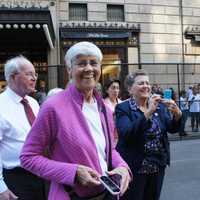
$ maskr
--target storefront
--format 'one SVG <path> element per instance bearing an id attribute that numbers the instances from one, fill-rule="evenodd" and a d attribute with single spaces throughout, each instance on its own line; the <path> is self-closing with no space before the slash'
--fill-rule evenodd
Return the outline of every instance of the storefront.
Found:
<path id="1" fill-rule="evenodd" d="M 17 55 L 22 55 L 26 57 L 31 60 L 36 68 L 36 70 L 39 74 L 39 79 L 44 80 L 48 82 L 47 64 L 48 56 L 48 51 L 54 44 L 55 36 L 53 28 L 51 16 L 50 11 L 46 8 L 35 8 L 37 7 L 25 8 L 20 7 L 10 8 L 5 7 L 1 6 L 0 9 L 0 71 L 0 85 L 2 89 L 5 84 L 4 78 L 3 71 L 4 64 L 6 60 L 13 57 Z"/>
<path id="2" fill-rule="evenodd" d="M 120 24 L 122 25 L 112 23 L 106 24 L 108 23 L 102 23 L 104 24 L 98 23 L 70 23 L 66 25 L 61 27 L 60 28 L 61 52 L 61 58 L 63 58 L 66 51 L 70 46 L 77 42 L 82 41 L 90 41 L 94 43 L 99 46 L 103 53 L 103 58 L 102 73 L 101 82 L 104 83 L 107 79 L 112 78 L 117 78 L 124 81 L 124 78 L 128 72 L 128 66 L 125 64 L 128 63 L 128 47 L 134 47 L 138 48 L 138 40 L 139 28 L 134 25 L 128 26 L 130 25 L 126 23 Z"/>

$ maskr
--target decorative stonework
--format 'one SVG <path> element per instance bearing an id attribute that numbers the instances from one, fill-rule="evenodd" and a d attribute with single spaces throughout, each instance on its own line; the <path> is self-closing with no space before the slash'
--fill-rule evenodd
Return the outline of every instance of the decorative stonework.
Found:
<path id="1" fill-rule="evenodd" d="M 138 33 L 140 32 L 140 28 L 139 24 L 122 22 L 115 23 L 113 22 L 94 22 L 71 21 L 64 23 L 60 23 L 60 37 L 62 41 L 62 45 L 65 46 L 70 46 L 75 43 L 79 41 L 81 41 L 81 39 L 86 39 L 93 42 L 99 46 L 121 46 L 125 47 L 130 46 L 134 47 L 138 46 Z"/>
<path id="2" fill-rule="evenodd" d="M 39 23 L 33 24 L 32 23 L 26 24 L 20 23 L 16 24 L 12 24 L 6 23 L 8 24 L 0 24 L 0 29 L 5 29 L 3 28 L 8 29 L 38 29 L 43 28 L 41 27 L 45 24 L 37 24 Z"/>
<path id="3" fill-rule="evenodd" d="M 137 39 L 133 39 L 135 40 L 135 42 L 134 44 L 132 40 L 130 43 L 130 40 L 117 40 L 119 41 L 114 40 L 110 41 L 102 39 L 100 40 L 93 40 L 87 39 L 87 41 L 90 41 L 94 43 L 98 46 L 105 46 L 114 47 L 119 46 L 123 47 L 130 46 L 135 46 L 139 45 L 137 43 Z M 63 42 L 62 40 L 62 44 L 64 47 L 68 47 L 74 45 L 72 44 L 77 44 L 75 43 L 82 41 L 80 40 L 64 40 Z"/>
<path id="4" fill-rule="evenodd" d="M 138 32 L 139 32 L 140 28 L 139 24 L 131 23 L 120 22 L 116 23 L 108 22 L 78 22 L 73 21 L 69 22 L 64 22 L 60 23 L 60 28 L 79 28 L 77 29 L 83 28 L 87 28 L 104 29 L 119 29 L 134 30 Z"/>
<path id="5" fill-rule="evenodd" d="M 49 3 L 48 1 L 34 0 L 1 0 L 0 5 L 1 8 L 9 9 L 22 8 L 41 8 L 48 7 L 52 2 Z"/>

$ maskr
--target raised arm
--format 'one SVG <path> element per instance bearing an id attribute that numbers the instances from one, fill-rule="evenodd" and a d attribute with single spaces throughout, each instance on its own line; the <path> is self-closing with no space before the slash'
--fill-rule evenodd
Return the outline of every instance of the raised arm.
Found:
<path id="1" fill-rule="evenodd" d="M 127 140 L 131 140 L 137 137 L 141 136 L 141 132 L 143 132 L 149 125 L 149 121 L 146 119 L 144 114 L 142 113 L 132 113 L 132 112 L 128 107 L 128 106 L 124 104 L 127 102 L 123 102 L 125 103 L 118 104 L 115 111 L 116 117 L 116 125 L 119 135 L 126 138 Z"/>

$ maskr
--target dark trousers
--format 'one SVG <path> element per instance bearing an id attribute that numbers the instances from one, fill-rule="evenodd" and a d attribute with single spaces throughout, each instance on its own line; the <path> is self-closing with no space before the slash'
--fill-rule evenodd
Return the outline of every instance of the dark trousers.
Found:
<path id="1" fill-rule="evenodd" d="M 194 131 L 194 128 L 198 129 L 199 119 L 199 112 L 191 112 L 191 121 L 192 131 Z"/>
<path id="2" fill-rule="evenodd" d="M 165 171 L 164 167 L 163 169 L 161 169 L 159 173 L 151 174 L 150 175 L 140 174 L 135 173 L 133 177 L 133 181 L 130 183 L 129 188 L 125 194 L 120 200 L 159 200 L 163 182 Z"/>
<path id="3" fill-rule="evenodd" d="M 117 200 L 119 199 L 118 196 L 114 196 L 112 195 L 107 191 L 103 191 L 103 192 L 99 194 L 92 197 L 87 197 L 89 198 L 85 197 L 80 197 L 74 192 L 69 192 L 71 193 L 70 196 L 71 200 Z"/>
<path id="4" fill-rule="evenodd" d="M 18 200 L 46 200 L 45 193 L 45 187 L 44 180 L 23 169 L 23 168 L 18 167 L 10 170 L 4 169 L 3 172 L 4 180 L 10 190 L 17 196 L 18 196 Z"/>
<path id="5" fill-rule="evenodd" d="M 188 110 L 182 110 L 182 118 L 181 122 L 180 131 L 178 132 L 183 133 L 185 132 L 185 126 L 188 116 Z"/>

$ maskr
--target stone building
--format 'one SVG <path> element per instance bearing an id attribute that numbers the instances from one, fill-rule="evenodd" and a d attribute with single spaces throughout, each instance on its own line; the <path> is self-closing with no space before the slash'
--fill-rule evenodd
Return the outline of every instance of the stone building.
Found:
<path id="1" fill-rule="evenodd" d="M 195 83 L 199 83 L 200 63 L 200 0 L 86 0 L 0 0 L 0 66 L 1 71 L 0 78 L 3 86 L 3 65 L 6 59 L 14 55 L 23 54 L 32 60 L 36 67 L 40 78 L 48 81 L 48 87 L 64 86 L 67 75 L 61 65 L 64 64 L 63 59 L 65 51 L 74 43 L 85 40 L 94 42 L 102 49 L 104 56 L 102 71 L 103 75 L 101 80 L 104 81 L 111 77 L 117 77 L 123 80 L 127 73 L 138 68 L 145 68 L 150 74 L 153 83 L 158 83 L 165 87 L 173 85 L 177 88 L 177 82 L 183 88 Z"/>

